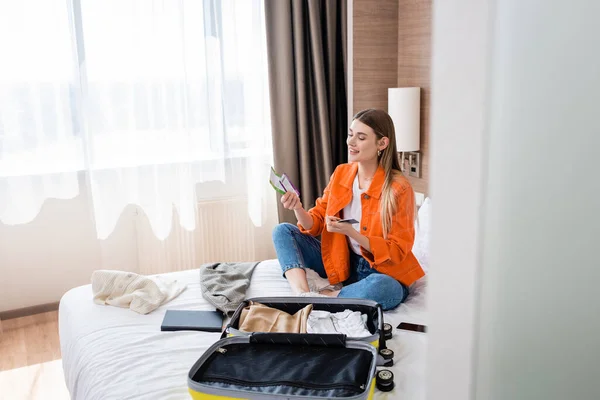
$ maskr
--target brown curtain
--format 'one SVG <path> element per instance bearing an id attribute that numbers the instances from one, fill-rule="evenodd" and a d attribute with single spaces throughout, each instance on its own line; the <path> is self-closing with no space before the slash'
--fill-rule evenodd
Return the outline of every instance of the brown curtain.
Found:
<path id="1" fill-rule="evenodd" d="M 303 205 L 307 209 L 313 206 L 316 198 L 320 196 L 336 166 L 347 161 L 346 137 L 347 133 L 347 95 L 346 82 L 347 26 L 346 22 L 347 10 L 346 0 L 265 0 L 265 8 L 272 124 L 275 168 L 278 173 L 286 173 L 299 188 Z M 296 222 L 292 212 L 283 210 L 279 203 L 279 221 Z"/>

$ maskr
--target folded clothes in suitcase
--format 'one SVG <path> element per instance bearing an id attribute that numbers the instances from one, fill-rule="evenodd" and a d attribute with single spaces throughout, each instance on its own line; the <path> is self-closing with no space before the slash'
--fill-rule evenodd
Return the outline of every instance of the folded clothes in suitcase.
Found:
<path id="1" fill-rule="evenodd" d="M 188 377 L 189 392 L 194 400 L 257 399 L 345 399 L 360 400 L 372 398 L 375 386 L 375 375 L 377 351 L 373 345 L 360 341 L 346 340 L 345 335 L 323 334 L 252 333 L 248 335 L 228 337 L 220 340 L 208 349 L 190 370 Z"/>
<path id="2" fill-rule="evenodd" d="M 347 340 L 359 341 L 370 343 L 378 349 L 385 349 L 383 311 L 380 305 L 374 301 L 362 299 L 350 299 L 315 297 L 263 297 L 248 299 L 240 304 L 226 327 L 222 337 L 231 336 L 249 335 L 249 332 L 240 331 L 240 319 L 243 309 L 254 303 L 259 303 L 265 306 L 280 310 L 292 315 L 308 305 L 312 305 L 312 310 L 327 311 L 331 313 L 339 313 L 346 310 L 357 311 L 366 315 L 366 328 L 371 334 L 365 337 L 354 337 L 348 336 Z"/>

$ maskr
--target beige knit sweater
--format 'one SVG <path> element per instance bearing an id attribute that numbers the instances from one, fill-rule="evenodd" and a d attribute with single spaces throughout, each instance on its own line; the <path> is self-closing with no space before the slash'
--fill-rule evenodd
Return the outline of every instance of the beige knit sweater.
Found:
<path id="1" fill-rule="evenodd" d="M 163 304 L 178 296 L 187 287 L 175 281 L 169 281 L 157 276 L 152 278 L 129 272 L 110 270 L 98 270 L 93 272 L 91 281 L 94 298 L 94 302 L 98 304 L 109 305 L 128 308 L 141 314 L 146 314 L 154 310 Z"/>

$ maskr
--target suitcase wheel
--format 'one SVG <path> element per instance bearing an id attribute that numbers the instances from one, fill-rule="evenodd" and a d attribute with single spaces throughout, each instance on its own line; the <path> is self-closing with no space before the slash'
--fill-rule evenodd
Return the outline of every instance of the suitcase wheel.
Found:
<path id="1" fill-rule="evenodd" d="M 391 339 L 392 337 L 392 325 L 388 323 L 384 323 L 383 325 L 383 329 L 384 339 L 387 340 Z"/>
<path id="2" fill-rule="evenodd" d="M 384 369 L 377 372 L 376 379 L 376 386 L 380 391 L 387 392 L 391 391 L 394 387 L 394 383 L 393 379 L 394 377 L 393 373 L 389 370 Z"/>
<path id="3" fill-rule="evenodd" d="M 389 360 L 393 359 L 394 355 L 394 354 L 393 350 L 389 349 L 381 349 L 379 352 L 379 353 L 384 359 L 385 360 Z"/>

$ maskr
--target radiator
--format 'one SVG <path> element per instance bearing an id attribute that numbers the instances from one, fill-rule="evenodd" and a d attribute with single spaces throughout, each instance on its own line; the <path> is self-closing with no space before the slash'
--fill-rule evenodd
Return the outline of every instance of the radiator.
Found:
<path id="1" fill-rule="evenodd" d="M 248 215 L 246 197 L 237 197 L 224 199 L 198 202 L 196 229 L 192 232 L 179 227 L 178 216 L 174 211 L 172 230 L 169 236 L 163 241 L 158 240 L 153 233 L 142 210 L 136 220 L 138 268 L 140 274 L 153 274 L 198 268 L 202 263 L 233 261 L 258 261 L 275 257 L 271 239 L 271 232 L 277 221 L 276 206 L 269 207 L 273 212 L 262 227 L 255 227 Z"/>

